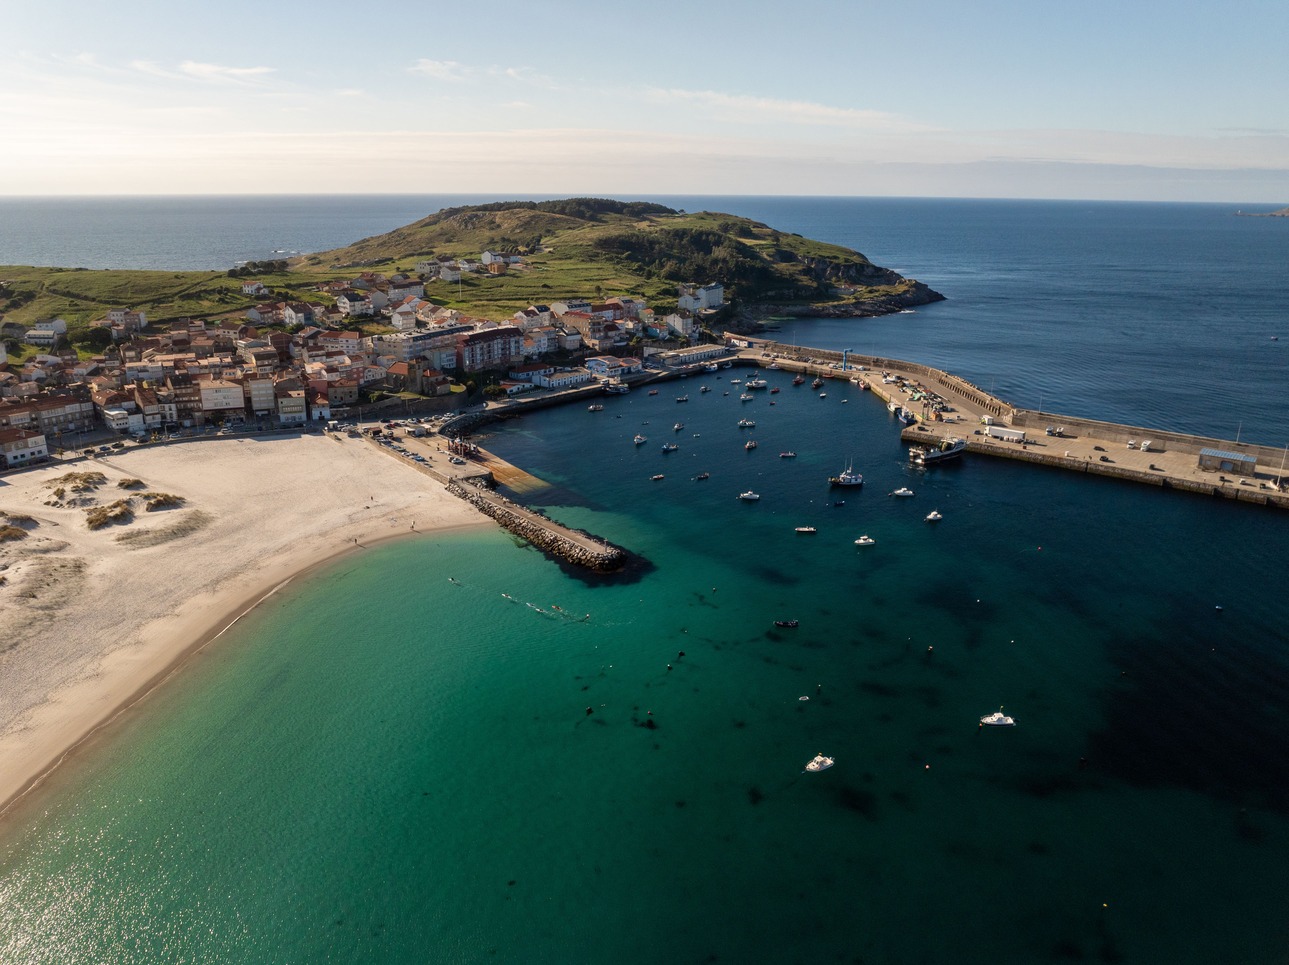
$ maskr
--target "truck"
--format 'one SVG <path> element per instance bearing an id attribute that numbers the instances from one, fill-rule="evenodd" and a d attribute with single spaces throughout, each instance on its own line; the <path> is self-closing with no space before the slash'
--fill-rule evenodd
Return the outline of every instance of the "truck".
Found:
<path id="1" fill-rule="evenodd" d="M 1005 441 L 1020 443 L 1025 442 L 1025 431 L 1020 429 L 1015 429 L 997 425 L 989 425 L 985 430 L 985 434 L 990 437 Z"/>

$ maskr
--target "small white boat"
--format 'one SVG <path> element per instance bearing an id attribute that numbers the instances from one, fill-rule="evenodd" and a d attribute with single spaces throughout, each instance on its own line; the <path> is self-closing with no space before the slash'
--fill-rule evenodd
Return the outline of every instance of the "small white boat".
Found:
<path id="1" fill-rule="evenodd" d="M 942 520 L 943 516 L 938 511 L 934 510 L 925 516 L 925 521 L 934 522 Z"/>
<path id="2" fill-rule="evenodd" d="M 673 425 L 673 430 L 679 432 L 685 428 L 684 423 L 678 422 Z"/>
<path id="3" fill-rule="evenodd" d="M 594 412 L 603 411 L 604 406 L 600 404 L 592 404 L 588 406 L 588 411 Z"/>
<path id="4" fill-rule="evenodd" d="M 1000 705 L 999 711 L 982 717 L 980 720 L 980 725 L 997 726 L 1014 726 L 1015 722 L 1012 717 L 1003 714 L 1003 709 Z"/>
<path id="5" fill-rule="evenodd" d="M 760 495 L 750 490 L 739 494 L 738 499 L 746 501 L 756 501 L 760 499 Z"/>
<path id="6" fill-rule="evenodd" d="M 805 770 L 809 772 L 820 772 L 833 766 L 835 762 L 833 758 L 819 754 L 805 765 Z"/>
<path id="7" fill-rule="evenodd" d="M 690 400 L 687 394 L 676 398 L 676 403 L 685 403 Z"/>
<path id="8" fill-rule="evenodd" d="M 875 539 L 867 535 L 863 535 L 854 541 L 855 545 L 860 546 L 866 546 L 873 545 L 877 542 Z"/>
<path id="9" fill-rule="evenodd" d="M 745 382 L 745 387 L 749 390 L 765 389 L 768 385 L 768 380 L 761 378 L 750 378 Z"/>
<path id="10" fill-rule="evenodd" d="M 642 434 L 636 434 L 633 441 L 636 446 L 641 445 L 647 442 L 647 438 Z"/>
<path id="11" fill-rule="evenodd" d="M 799 526 L 795 528 L 795 532 L 799 534 L 815 534 L 817 531 L 816 527 L 810 526 Z"/>
<path id="12" fill-rule="evenodd" d="M 891 492 L 890 496 L 901 497 L 911 497 L 915 495 L 914 492 L 906 487 L 901 487 Z"/>
<path id="13" fill-rule="evenodd" d="M 739 397 L 741 402 L 746 402 L 751 401 L 755 398 L 749 393 L 744 392 Z"/>
<path id="14" fill-rule="evenodd" d="M 656 474 L 650 477 L 652 481 L 660 481 L 665 478 L 663 474 Z"/>
<path id="15" fill-rule="evenodd" d="M 753 428 L 756 424 L 754 420 L 746 419 L 740 419 L 738 423 L 738 427 L 743 428 Z"/>
<path id="16" fill-rule="evenodd" d="M 758 443 L 754 440 L 750 439 L 745 443 L 745 450 L 751 450 L 757 448 Z"/>
<path id="17" fill-rule="evenodd" d="M 672 443 L 667 443 L 662 445 L 662 452 L 667 453 L 675 451 L 679 449 L 678 444 Z"/>
<path id="18" fill-rule="evenodd" d="M 796 457 L 796 451 L 789 451 L 780 452 L 779 457 L 784 459 Z"/>
<path id="19" fill-rule="evenodd" d="M 822 399 L 826 398 L 828 393 L 824 392 L 820 392 L 818 397 Z"/>
<path id="20" fill-rule="evenodd" d="M 733 378 L 728 381 L 732 385 L 739 385 L 743 384 L 743 380 L 739 378 Z"/>

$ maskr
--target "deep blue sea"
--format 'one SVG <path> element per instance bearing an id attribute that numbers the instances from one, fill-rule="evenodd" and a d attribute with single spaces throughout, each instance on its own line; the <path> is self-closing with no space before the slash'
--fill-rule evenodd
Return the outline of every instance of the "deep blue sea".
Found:
<path id="1" fill-rule="evenodd" d="M 914 472 L 884 406 L 847 383 L 830 383 L 826 399 L 768 372 L 783 391 L 741 404 L 727 372 L 641 393 L 529 416 L 493 429 L 482 442 L 547 483 L 518 497 L 628 548 L 641 558 L 626 578 L 582 579 L 496 530 L 405 541 L 347 561 L 271 599 L 0 827 L 0 962 L 454 962 L 1277 963 L 1289 947 L 1289 651 L 1275 580 L 1285 565 L 1289 521 L 1275 511 L 982 459 Z M 948 302 L 882 320 L 785 322 L 780 338 L 941 364 L 1024 406 L 1280 444 L 1289 436 L 1284 379 L 1286 222 L 1235 217 L 1225 206 L 837 199 L 683 199 L 675 206 L 726 210 L 854 248 L 947 294 Z M 390 221 L 358 229 L 362 201 L 331 199 L 335 236 L 310 223 L 236 241 L 230 215 L 218 249 L 191 232 L 193 259 L 256 258 L 255 245 L 300 250 L 328 247 L 424 216 L 427 199 L 389 199 Z M 825 480 L 853 460 L 866 486 L 839 496 Z M 1002 705 L 1018 725 L 982 731 L 977 719 Z M 30 251 L 1 242 L 0 263 L 39 261 Z M 801 769 L 819 751 L 837 759 L 824 774 Z"/>

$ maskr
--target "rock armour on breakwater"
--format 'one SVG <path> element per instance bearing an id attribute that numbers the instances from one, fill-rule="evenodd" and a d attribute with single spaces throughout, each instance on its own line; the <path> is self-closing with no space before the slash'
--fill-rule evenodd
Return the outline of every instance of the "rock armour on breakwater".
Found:
<path id="1" fill-rule="evenodd" d="M 552 555 L 578 566 L 605 573 L 622 569 L 628 556 L 624 550 L 592 535 L 568 529 L 537 512 L 521 507 L 495 492 L 452 480 L 446 485 L 447 491 L 469 502 L 508 531 Z"/>

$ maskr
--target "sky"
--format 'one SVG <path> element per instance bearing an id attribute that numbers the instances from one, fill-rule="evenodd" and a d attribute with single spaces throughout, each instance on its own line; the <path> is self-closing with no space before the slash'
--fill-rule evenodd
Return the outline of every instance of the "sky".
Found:
<path id="1" fill-rule="evenodd" d="M 1289 2 L 1022 1 L 945 0 L 646 0 L 636 3 L 543 0 L 481 5 L 369 0 L 365 3 L 157 0 L 44 0 L 11 5 L 0 14 L 0 195 L 471 193 L 541 195 L 788 195 L 1058 198 L 1289 204 Z"/>

